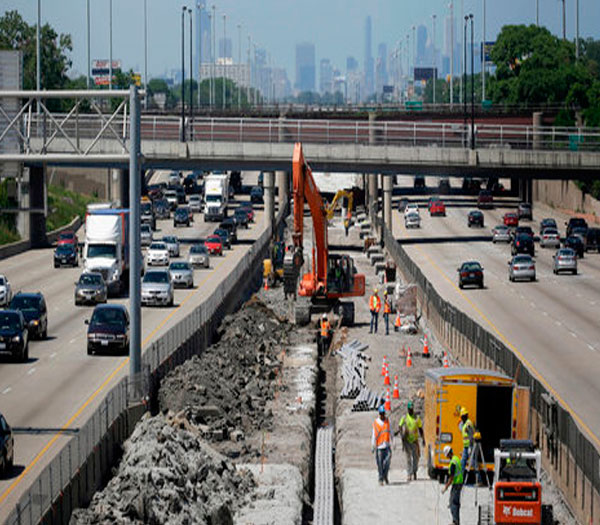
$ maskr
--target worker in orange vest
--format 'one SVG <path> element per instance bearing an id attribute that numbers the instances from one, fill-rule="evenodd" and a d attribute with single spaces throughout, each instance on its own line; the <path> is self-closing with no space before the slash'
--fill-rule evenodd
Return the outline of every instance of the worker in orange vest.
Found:
<path id="1" fill-rule="evenodd" d="M 376 456 L 376 460 L 378 471 L 379 484 L 383 485 L 384 483 L 389 484 L 388 476 L 391 460 L 393 441 L 393 436 L 389 419 L 386 416 L 385 405 L 381 405 L 378 410 L 379 415 L 373 423 L 371 445 L 372 451 Z"/>
<path id="2" fill-rule="evenodd" d="M 381 308 L 381 301 L 378 295 L 378 290 L 376 287 L 369 299 L 369 308 L 371 313 L 370 328 L 370 333 L 377 333 L 378 327 L 378 318 L 379 312 Z"/>
<path id="3" fill-rule="evenodd" d="M 319 345 L 319 350 L 321 355 L 324 355 L 327 351 L 331 342 L 332 334 L 331 325 L 328 319 L 327 314 L 323 314 L 320 324 Z"/>
<path id="4" fill-rule="evenodd" d="M 391 313 L 391 303 L 388 297 L 388 294 L 387 289 L 384 293 L 383 316 L 385 324 L 385 331 L 386 335 L 389 335 L 389 317 Z"/>

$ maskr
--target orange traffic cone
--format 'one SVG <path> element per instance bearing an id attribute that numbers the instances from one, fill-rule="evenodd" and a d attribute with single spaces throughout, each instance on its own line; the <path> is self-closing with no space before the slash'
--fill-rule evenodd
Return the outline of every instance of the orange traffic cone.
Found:
<path id="1" fill-rule="evenodd" d="M 449 361 L 448 356 L 446 351 L 444 351 L 443 358 L 443 366 L 444 368 L 448 368 L 449 366 Z"/>
<path id="2" fill-rule="evenodd" d="M 386 394 L 385 402 L 384 407 L 387 412 L 391 411 L 391 406 L 390 391 L 388 387 Z"/>
<path id="3" fill-rule="evenodd" d="M 386 360 L 386 356 L 384 356 L 383 359 L 382 365 L 381 376 L 385 376 L 387 365 Z"/>
<path id="4" fill-rule="evenodd" d="M 430 355 L 429 351 L 427 335 L 424 335 L 423 345 L 423 349 L 422 356 L 429 359 Z"/>
<path id="5" fill-rule="evenodd" d="M 409 348 L 407 353 L 406 366 L 408 368 L 409 368 L 413 366 L 412 361 L 412 354 L 410 348 Z"/>
<path id="6" fill-rule="evenodd" d="M 395 379 L 392 397 L 395 399 L 399 399 L 400 397 L 399 393 L 398 380 L 398 375 L 395 375 Z"/>
<path id="7" fill-rule="evenodd" d="M 268 278 L 266 276 L 264 279 L 264 290 L 267 291 L 269 290 L 268 282 Z"/>
<path id="8" fill-rule="evenodd" d="M 390 380 L 389 373 L 386 367 L 386 372 L 384 378 L 384 385 L 389 386 L 390 384 Z"/>
<path id="9" fill-rule="evenodd" d="M 395 319 L 394 326 L 396 331 L 400 328 L 402 324 L 401 321 L 400 314 L 398 311 Z"/>

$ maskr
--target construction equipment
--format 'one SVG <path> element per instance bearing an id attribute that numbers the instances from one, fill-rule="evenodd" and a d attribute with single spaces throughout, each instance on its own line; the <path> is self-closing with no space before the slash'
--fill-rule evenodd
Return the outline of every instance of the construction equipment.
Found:
<path id="1" fill-rule="evenodd" d="M 341 189 L 337 191 L 331 203 L 326 206 L 326 212 L 327 220 L 332 220 L 334 216 L 335 210 L 337 206 L 344 198 L 347 199 L 347 213 L 343 220 L 350 220 L 353 208 L 353 192 L 346 190 Z"/>
<path id="2" fill-rule="evenodd" d="M 450 445 L 457 455 L 462 456 L 463 440 L 458 426 L 461 408 L 465 408 L 471 420 L 481 435 L 481 444 L 482 454 L 487 460 L 481 467 L 488 475 L 493 471 L 494 465 L 491 461 L 494 448 L 498 447 L 501 439 L 511 438 L 518 439 L 527 437 L 529 432 L 529 416 L 530 392 L 528 388 L 518 386 L 513 379 L 503 374 L 489 370 L 473 368 L 457 367 L 446 368 L 440 367 L 427 370 L 425 376 L 425 407 L 424 432 L 427 449 L 428 472 L 431 478 L 444 478 L 450 463 L 443 453 L 444 445 Z"/>
<path id="3" fill-rule="evenodd" d="M 306 200 L 309 206 L 313 227 L 312 263 L 310 270 L 301 277 L 298 289 L 299 297 L 295 304 L 295 320 L 298 325 L 309 324 L 312 311 L 322 313 L 332 310 L 340 316 L 344 325 L 351 326 L 354 322 L 354 302 L 341 301 L 342 298 L 364 296 L 365 292 L 365 276 L 356 272 L 353 259 L 347 255 L 330 254 L 328 249 L 327 216 L 324 204 L 309 167 L 304 158 L 301 143 L 296 143 L 293 155 L 293 181 L 294 215 L 293 249 L 287 252 L 284 259 L 284 287 L 286 291 L 295 287 L 304 261 L 303 252 L 304 228 L 304 205 Z"/>
<path id="4" fill-rule="evenodd" d="M 542 488 L 540 480 L 541 468 L 541 452 L 535 448 L 531 440 L 500 440 L 500 446 L 494 450 L 494 478 L 491 501 L 478 507 L 478 525 L 505 525 L 510 524 L 549 525 L 554 523 L 552 505 L 542 505 Z"/>
<path id="5" fill-rule="evenodd" d="M 268 286 L 272 286 L 278 282 L 283 280 L 284 272 L 283 266 L 284 256 L 284 244 L 280 241 L 275 241 L 271 247 L 271 257 L 263 260 L 263 279 L 267 279 Z"/>

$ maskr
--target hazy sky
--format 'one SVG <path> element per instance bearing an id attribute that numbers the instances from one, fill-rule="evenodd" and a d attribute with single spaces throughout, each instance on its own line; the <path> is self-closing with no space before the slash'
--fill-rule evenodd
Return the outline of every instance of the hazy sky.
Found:
<path id="1" fill-rule="evenodd" d="M 238 55 L 237 24 L 242 23 L 242 52 L 245 57 L 248 34 L 271 53 L 274 62 L 287 68 L 290 81 L 294 82 L 295 43 L 302 41 L 313 41 L 316 46 L 317 71 L 320 58 L 328 58 L 345 73 L 345 58 L 350 55 L 357 58 L 362 67 L 364 52 L 364 18 L 370 14 L 373 20 L 373 54 L 377 55 L 377 43 L 386 42 L 390 50 L 399 39 L 404 40 L 412 25 L 426 24 L 431 29 L 431 15 L 436 14 L 437 49 L 441 48 L 443 36 L 443 19 L 449 11 L 449 0 L 422 0 L 414 2 L 395 0 L 214 0 L 217 10 L 217 37 L 222 36 L 223 26 L 222 14 L 227 14 L 227 34 L 234 37 L 234 58 Z M 192 1 L 148 0 L 148 65 L 150 78 L 179 67 L 180 61 L 181 6 L 192 5 Z M 113 59 L 122 58 L 124 67 L 140 71 L 143 67 L 143 0 L 113 0 Z M 74 69 L 79 72 L 86 72 L 86 0 L 42 0 L 42 22 L 48 22 L 59 32 L 72 34 L 74 44 L 72 56 Z M 486 38 L 492 40 L 504 24 L 535 23 L 535 0 L 487 0 Z M 91 58 L 109 58 L 109 0 L 91 0 Z M 596 0 L 580 0 L 580 36 L 600 38 L 600 2 Z M 557 35 L 561 32 L 561 0 L 540 0 L 540 22 Z M 17 8 L 29 23 L 35 23 L 38 0 L 0 0 L 0 12 Z M 473 12 L 475 16 L 475 41 L 481 40 L 481 24 L 482 0 L 464 0 L 464 13 Z M 575 38 L 575 0 L 567 0 L 567 38 Z M 455 13 L 459 16 L 461 0 L 455 0 Z M 190 22 L 186 16 L 186 32 Z"/>

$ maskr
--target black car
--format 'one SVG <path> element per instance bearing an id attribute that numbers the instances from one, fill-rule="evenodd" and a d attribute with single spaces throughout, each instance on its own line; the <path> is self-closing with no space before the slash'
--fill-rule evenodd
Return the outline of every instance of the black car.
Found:
<path id="1" fill-rule="evenodd" d="M 170 205 L 168 201 L 164 198 L 160 198 L 153 201 L 154 214 L 157 219 L 166 219 L 170 218 Z"/>
<path id="2" fill-rule="evenodd" d="M 188 209 L 183 207 L 178 207 L 174 213 L 173 220 L 174 228 L 182 224 L 189 227 L 190 225 L 190 215 Z"/>
<path id="3" fill-rule="evenodd" d="M 482 212 L 478 210 L 473 210 L 468 213 L 468 226 L 470 227 L 475 226 L 484 227 L 484 216 Z"/>
<path id="4" fill-rule="evenodd" d="M 7 354 L 19 361 L 26 362 L 28 359 L 28 349 L 29 335 L 27 325 L 23 314 L 17 310 L 0 310 L 0 355 Z"/>
<path id="5" fill-rule="evenodd" d="M 408 199 L 404 198 L 401 198 L 398 204 L 398 211 L 402 213 L 404 212 L 406 207 L 409 202 Z"/>
<path id="6" fill-rule="evenodd" d="M 79 265 L 78 256 L 78 251 L 75 245 L 69 244 L 64 244 L 57 246 L 54 252 L 54 268 L 58 268 L 62 266 L 70 266 L 75 267 Z"/>
<path id="7" fill-rule="evenodd" d="M 565 224 L 567 225 L 566 236 L 566 237 L 570 237 L 572 234 L 572 230 L 577 227 L 588 229 L 588 225 L 585 219 L 577 217 L 573 217 L 569 219 L 569 221 Z"/>
<path id="8" fill-rule="evenodd" d="M 14 310 L 18 310 L 22 313 L 27 325 L 30 338 L 34 336 L 43 339 L 47 338 L 48 321 L 47 306 L 43 294 L 39 292 L 33 293 L 26 293 L 20 292 L 13 296 L 10 305 L 10 309 Z"/>
<path id="9" fill-rule="evenodd" d="M 223 246 L 229 249 L 231 248 L 231 240 L 230 235 L 228 230 L 221 228 L 216 228 L 213 233 L 221 238 L 221 243 L 222 241 Z"/>
<path id="10" fill-rule="evenodd" d="M 584 247 L 585 246 L 585 242 L 587 238 L 587 234 L 589 230 L 589 228 L 580 226 L 576 226 L 571 229 L 570 237 L 571 236 L 576 236 L 581 238 L 584 243 Z"/>
<path id="11" fill-rule="evenodd" d="M 238 208 L 234 210 L 234 215 L 233 217 L 238 225 L 243 226 L 246 228 L 249 228 L 249 223 L 248 214 L 246 210 L 244 209 Z"/>
<path id="12" fill-rule="evenodd" d="M 535 249 L 533 236 L 526 233 L 520 233 L 515 235 L 512 245 L 511 250 L 512 255 L 521 254 L 528 254 L 532 257 L 534 257 Z"/>
<path id="13" fill-rule="evenodd" d="M 413 185 L 414 189 L 424 189 L 426 186 L 425 181 L 425 177 L 421 175 L 415 175 Z"/>
<path id="14" fill-rule="evenodd" d="M 219 228 L 226 229 L 229 233 L 231 239 L 231 243 L 237 243 L 237 227 L 235 221 L 230 217 L 224 220 L 219 224 Z"/>
<path id="15" fill-rule="evenodd" d="M 185 189 L 180 185 L 174 187 L 175 190 L 177 194 L 177 198 L 178 204 L 185 204 L 186 200 L 186 196 Z"/>
<path id="16" fill-rule="evenodd" d="M 143 201 L 140 205 L 140 220 L 142 224 L 146 223 L 151 225 L 151 227 L 154 231 L 156 228 L 156 219 L 154 213 L 153 205 L 151 201 Z"/>
<path id="17" fill-rule="evenodd" d="M 527 219 L 532 220 L 532 205 L 529 203 L 525 202 L 521 202 L 518 207 L 518 215 L 520 220 L 523 219 Z"/>
<path id="18" fill-rule="evenodd" d="M 586 235 L 585 252 L 593 250 L 600 252 L 600 228 L 589 228 Z"/>
<path id="19" fill-rule="evenodd" d="M 90 320 L 84 321 L 88 325 L 87 338 L 87 351 L 88 355 L 104 351 L 119 351 L 123 353 L 127 353 L 129 348 L 129 315 L 125 306 L 120 304 L 106 304 L 96 306 Z"/>
<path id="20" fill-rule="evenodd" d="M 545 218 L 540 221 L 540 232 L 541 232 L 547 228 L 552 228 L 558 230 L 558 228 L 555 219 L 551 218 Z"/>
<path id="21" fill-rule="evenodd" d="M 533 229 L 529 226 L 518 226 L 513 230 L 512 231 L 512 235 L 514 239 L 517 235 L 519 235 L 523 234 L 531 236 L 533 240 L 534 238 L 534 234 Z"/>
<path id="22" fill-rule="evenodd" d="M 264 202 L 263 194 L 263 190 L 260 186 L 256 186 L 251 189 L 250 195 L 250 199 L 252 204 L 263 204 Z"/>
<path id="23" fill-rule="evenodd" d="M 564 247 L 573 249 L 575 251 L 578 258 L 584 258 L 585 247 L 584 243 L 579 236 L 570 236 L 565 239 L 564 243 Z"/>
<path id="24" fill-rule="evenodd" d="M 11 471 L 14 461 L 14 440 L 12 430 L 11 428 L 2 414 L 0 414 L 0 461 L 2 461 L 1 467 L 1 471 L 3 475 Z"/>
<path id="25" fill-rule="evenodd" d="M 466 285 L 474 285 L 480 288 L 484 288 L 484 279 L 483 268 L 478 261 L 469 261 L 464 263 L 457 269 L 458 273 L 458 284 L 461 289 Z"/>

